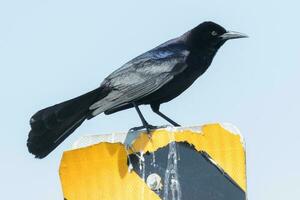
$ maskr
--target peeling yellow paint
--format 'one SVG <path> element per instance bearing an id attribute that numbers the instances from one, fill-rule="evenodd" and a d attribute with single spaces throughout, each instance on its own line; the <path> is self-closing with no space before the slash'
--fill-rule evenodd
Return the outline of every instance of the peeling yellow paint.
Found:
<path id="1" fill-rule="evenodd" d="M 160 200 L 159 196 L 149 189 L 144 182 L 134 171 L 128 173 L 127 158 L 127 154 L 124 145 L 117 143 L 113 144 L 109 143 L 101 143 L 87 147 L 65 152 L 62 159 L 60 169 L 60 174 L 64 197 L 68 200 L 131 200 L 137 199 L 152 200 Z M 198 151 L 204 151 L 209 154 L 212 159 L 245 191 L 246 186 L 245 152 L 241 140 L 241 136 L 231 133 L 218 124 L 203 125 L 201 133 L 188 129 L 170 131 L 166 129 L 161 129 L 157 130 L 152 133 L 151 141 L 146 134 L 142 134 L 134 143 L 133 146 L 136 151 L 153 152 L 167 145 L 172 141 L 181 142 L 187 142 L 192 145 Z"/>

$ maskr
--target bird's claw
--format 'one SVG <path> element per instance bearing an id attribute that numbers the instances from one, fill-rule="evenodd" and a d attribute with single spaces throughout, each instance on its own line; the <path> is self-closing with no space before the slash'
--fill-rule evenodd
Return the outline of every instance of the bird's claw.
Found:
<path id="1" fill-rule="evenodd" d="M 151 130 L 157 129 L 158 127 L 159 126 L 147 125 L 146 128 L 148 138 L 151 140 Z"/>
<path id="2" fill-rule="evenodd" d="M 138 126 L 140 127 L 134 127 L 130 129 L 129 129 L 128 133 L 131 132 L 142 130 L 144 127 L 142 126 Z"/>
<path id="3" fill-rule="evenodd" d="M 149 136 L 151 134 L 151 130 L 157 129 L 161 127 L 159 126 L 154 126 L 149 124 L 145 126 L 134 127 L 129 130 L 129 132 L 135 131 L 139 131 L 145 129 Z"/>
<path id="4" fill-rule="evenodd" d="M 148 137 L 151 142 L 152 138 L 151 131 L 157 129 L 170 127 L 174 127 L 169 125 L 158 126 L 154 126 L 149 124 L 145 126 L 134 127 L 130 129 L 129 129 L 128 133 L 124 142 L 126 149 L 135 152 L 134 148 L 133 150 L 133 145 L 132 145 L 136 139 L 136 138 L 140 136 L 143 132 L 142 130 L 146 130 L 147 134 Z"/>
<path id="5" fill-rule="evenodd" d="M 157 129 L 158 128 L 162 128 L 159 126 L 154 126 L 149 124 L 145 126 L 134 127 L 130 129 L 129 130 L 124 143 L 126 148 L 126 149 L 135 151 L 131 148 L 133 147 L 132 145 L 136 138 L 140 136 L 139 135 L 143 133 L 141 130 L 146 130 L 149 140 L 151 140 L 151 130 Z"/>

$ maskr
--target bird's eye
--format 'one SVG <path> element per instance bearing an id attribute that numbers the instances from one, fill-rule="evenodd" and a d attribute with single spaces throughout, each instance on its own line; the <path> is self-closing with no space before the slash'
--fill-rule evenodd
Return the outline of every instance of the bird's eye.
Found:
<path id="1" fill-rule="evenodd" d="M 213 36 L 217 36 L 219 34 L 215 31 L 212 31 L 211 34 Z"/>

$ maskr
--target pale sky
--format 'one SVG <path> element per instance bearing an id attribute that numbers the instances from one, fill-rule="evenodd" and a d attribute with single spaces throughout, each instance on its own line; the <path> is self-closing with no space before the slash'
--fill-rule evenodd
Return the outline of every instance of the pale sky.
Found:
<path id="1" fill-rule="evenodd" d="M 83 135 L 119 132 L 141 124 L 134 109 L 107 116 L 101 115 L 85 123 L 70 137 L 44 160 L 37 160 L 27 152 L 26 143 L 29 128 L 29 119 L 32 114 L 43 108 L 77 96 L 97 87 L 108 74 L 129 60 L 167 40 L 178 36 L 204 21 L 209 20 L 216 22 L 228 29 L 249 34 L 249 39 L 229 41 L 220 49 L 208 71 L 196 83 L 177 99 L 161 106 L 161 110 L 182 125 L 198 125 L 214 122 L 230 122 L 239 128 L 245 137 L 247 154 L 248 199 L 265 200 L 295 199 L 300 196 L 299 184 L 300 174 L 299 146 L 300 80 L 299 54 L 300 34 L 299 22 L 300 16 L 298 1 L 262 1 L 258 0 L 244 1 L 231 0 L 223 1 L 176 0 L 128 1 L 102 1 L 89 0 L 83 1 L 12 0 L 0 2 L 0 57 L 1 125 L 0 156 L 2 160 L 0 168 L 1 199 L 53 200 L 62 198 L 58 169 L 62 152 L 70 147 L 74 141 Z M 148 121 L 156 125 L 165 124 L 165 122 L 152 113 L 148 107 L 141 107 Z"/>

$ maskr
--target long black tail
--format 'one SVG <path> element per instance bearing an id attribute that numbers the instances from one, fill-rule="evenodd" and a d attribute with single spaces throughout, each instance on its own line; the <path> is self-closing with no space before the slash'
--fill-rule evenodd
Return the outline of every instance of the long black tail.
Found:
<path id="1" fill-rule="evenodd" d="M 50 107 L 44 109 L 37 112 L 30 120 L 31 130 L 28 137 L 27 144 L 28 149 L 30 153 L 34 154 L 38 158 L 43 158 L 49 154 L 52 151 L 83 123 L 89 114 L 90 111 L 89 108 L 95 101 L 102 98 L 106 95 L 101 87 L 97 89 L 78 97 Z"/>

